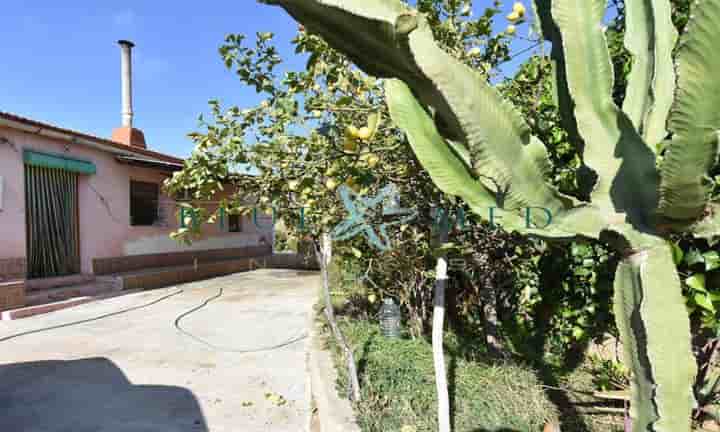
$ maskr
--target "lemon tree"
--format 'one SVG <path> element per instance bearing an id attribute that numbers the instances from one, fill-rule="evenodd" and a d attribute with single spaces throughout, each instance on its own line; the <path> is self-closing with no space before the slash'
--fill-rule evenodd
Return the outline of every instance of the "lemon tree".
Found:
<path id="1" fill-rule="evenodd" d="M 429 207 L 446 205 L 447 201 L 420 166 L 401 132 L 389 120 L 382 83 L 353 66 L 350 59 L 329 47 L 324 41 L 299 26 L 296 37 L 292 41 L 296 54 L 307 58 L 304 70 L 291 70 L 281 58 L 272 33 L 257 33 L 253 39 L 243 34 L 229 34 L 219 50 L 223 63 L 237 75 L 242 85 L 253 87 L 265 99 L 251 107 L 223 106 L 219 100 L 209 100 L 210 114 L 200 119 L 200 130 L 189 135 L 196 147 L 182 170 L 166 182 L 169 192 L 189 191 L 193 200 L 183 204 L 192 210 L 193 222 L 173 235 L 190 242 L 206 223 L 215 223 L 222 212 L 231 213 L 273 212 L 286 228 L 290 245 L 304 241 L 314 246 L 322 264 L 326 264 L 321 238 L 347 216 L 337 191 L 344 184 L 360 196 L 373 194 L 389 183 L 397 184 L 405 206 L 417 205 L 424 211 L 414 227 L 405 226 L 395 240 L 400 243 L 398 249 L 415 251 L 417 259 L 408 259 L 404 273 L 427 275 L 426 263 L 432 256 L 430 237 L 424 233 L 432 222 Z M 454 56 L 493 79 L 496 65 L 509 59 L 510 31 L 492 35 L 492 21 L 500 11 L 498 4 L 475 17 L 471 1 L 418 0 L 417 7 L 427 15 L 437 39 Z M 380 253 L 358 239 L 334 246 L 334 253 L 351 257 L 369 267 L 380 259 Z M 345 348 L 350 375 L 354 376 L 352 355 L 335 324 L 326 283 L 326 309 L 331 326 Z M 201 203 L 218 195 L 222 191 L 234 192 L 219 203 L 216 212 L 208 211 Z M 367 299 L 371 303 L 388 289 L 369 293 Z M 355 400 L 361 396 L 355 378 L 352 393 Z M 518 6 L 512 13 L 524 14 Z"/>

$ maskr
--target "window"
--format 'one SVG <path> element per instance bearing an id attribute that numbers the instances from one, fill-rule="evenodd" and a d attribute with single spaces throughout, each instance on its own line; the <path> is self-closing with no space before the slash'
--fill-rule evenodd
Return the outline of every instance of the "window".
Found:
<path id="1" fill-rule="evenodd" d="M 155 224 L 158 218 L 159 184 L 131 181 L 130 186 L 130 214 L 132 226 L 149 226 Z"/>
<path id="2" fill-rule="evenodd" d="M 242 232 L 242 228 L 241 215 L 228 215 L 228 232 Z"/>

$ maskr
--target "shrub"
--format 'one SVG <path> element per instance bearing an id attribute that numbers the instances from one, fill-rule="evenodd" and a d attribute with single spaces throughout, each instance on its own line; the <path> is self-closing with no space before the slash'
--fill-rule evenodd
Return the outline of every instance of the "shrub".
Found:
<path id="1" fill-rule="evenodd" d="M 381 335 L 377 324 L 366 321 L 343 321 L 341 326 L 355 352 L 361 383 L 363 401 L 355 405 L 359 424 L 364 432 L 386 432 L 399 431 L 404 426 L 412 426 L 419 432 L 436 430 L 437 410 L 431 345 L 423 339 L 388 339 Z M 458 348 L 463 345 L 450 335 L 446 345 L 452 421 L 456 432 L 503 431 L 539 431 L 547 421 L 556 417 L 554 406 L 547 399 L 534 373 L 526 368 L 508 363 L 500 364 L 488 364 L 479 354 L 472 360 L 466 355 L 461 355 Z M 347 387 L 343 367 L 339 367 L 339 393 L 344 394 Z M 340 355 L 336 347 L 332 347 L 338 360 Z"/>

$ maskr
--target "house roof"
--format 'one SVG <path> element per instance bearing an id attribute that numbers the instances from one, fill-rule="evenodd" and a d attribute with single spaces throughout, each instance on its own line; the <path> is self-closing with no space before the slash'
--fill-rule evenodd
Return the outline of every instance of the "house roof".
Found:
<path id="1" fill-rule="evenodd" d="M 24 117 L 15 114 L 0 111 L 0 126 L 16 129 L 31 133 L 36 133 L 49 132 L 58 138 L 65 138 L 72 142 L 91 146 L 100 150 L 120 155 L 133 155 L 152 159 L 171 164 L 183 164 L 183 160 L 169 155 L 137 147 L 133 147 L 104 138 L 60 127 Z"/>
<path id="2" fill-rule="evenodd" d="M 136 166 L 159 169 L 165 171 L 173 172 L 182 170 L 184 164 L 171 162 L 163 161 L 142 157 L 126 155 L 116 155 L 116 160 L 121 163 Z"/>

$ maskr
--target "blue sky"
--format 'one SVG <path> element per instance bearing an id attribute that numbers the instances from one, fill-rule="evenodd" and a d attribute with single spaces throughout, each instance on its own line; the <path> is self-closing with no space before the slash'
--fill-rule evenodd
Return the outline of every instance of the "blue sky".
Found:
<path id="1" fill-rule="evenodd" d="M 134 40 L 134 126 L 144 130 L 149 148 L 178 156 L 187 156 L 193 148 L 186 134 L 196 129 L 198 113 L 207 112 L 207 100 L 217 98 L 224 104 L 253 105 L 261 99 L 249 88 L 243 88 L 235 76 L 222 65 L 217 50 L 227 33 L 253 34 L 259 31 L 274 31 L 281 55 L 292 68 L 302 68 L 305 62 L 296 56 L 289 45 L 298 27 L 281 9 L 258 4 L 254 0 L 156 1 L 127 0 L 123 1 L 37 0 L 32 2 L 8 1 L 3 6 L 3 21 L 0 27 L 0 52 L 5 63 L 0 69 L 0 111 L 7 111 L 60 126 L 107 137 L 120 123 L 120 55 L 116 40 L 124 39 Z M 481 11 L 490 1 L 476 1 L 475 11 Z M 513 4 L 505 0 L 503 9 L 508 12 Z M 517 33 L 527 36 L 527 24 Z M 500 30 L 506 23 L 502 19 L 497 24 Z M 519 42 L 516 48 L 520 49 L 528 43 Z M 514 66 L 508 65 L 506 73 Z"/>

